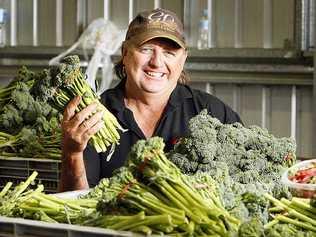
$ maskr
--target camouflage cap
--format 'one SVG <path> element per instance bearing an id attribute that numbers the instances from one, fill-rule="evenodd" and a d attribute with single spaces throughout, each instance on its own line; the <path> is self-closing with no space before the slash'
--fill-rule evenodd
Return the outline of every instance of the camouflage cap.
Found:
<path id="1" fill-rule="evenodd" d="M 130 24 L 126 36 L 126 41 L 131 41 L 136 44 L 140 45 L 154 38 L 160 37 L 169 39 L 177 43 L 180 47 L 185 48 L 185 40 L 184 36 L 183 25 L 176 15 L 176 14 L 170 11 L 165 9 L 158 8 L 156 9 L 142 12 L 137 15 Z"/>

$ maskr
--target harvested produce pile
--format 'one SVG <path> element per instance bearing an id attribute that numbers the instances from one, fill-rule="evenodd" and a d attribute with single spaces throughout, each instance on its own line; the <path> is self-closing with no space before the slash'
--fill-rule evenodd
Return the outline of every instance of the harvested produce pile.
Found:
<path id="1" fill-rule="evenodd" d="M 60 115 L 57 110 L 51 107 L 47 102 L 37 98 L 31 93 L 31 89 L 35 81 L 41 80 L 43 73 L 36 74 L 24 67 L 22 67 L 17 76 L 7 87 L 0 89 L 0 154 L 6 156 L 35 157 L 54 159 L 59 159 L 61 155 L 61 151 L 60 147 L 61 141 L 61 133 L 59 125 Z"/>
<path id="2" fill-rule="evenodd" d="M 164 145 L 161 138 L 156 137 L 146 140 L 142 140 L 135 144 L 129 154 L 128 164 L 116 172 L 113 177 L 101 180 L 98 186 L 86 195 L 74 200 L 68 200 L 44 194 L 42 185 L 38 185 L 36 189 L 26 189 L 34 180 L 37 175 L 36 171 L 24 182 L 10 190 L 12 183 L 8 183 L 0 193 L 0 215 L 14 217 L 20 217 L 56 223 L 65 223 L 106 228 L 117 230 L 125 230 L 147 234 L 166 234 L 170 236 L 227 236 L 250 237 L 311 237 L 316 236 L 316 200 L 295 198 L 289 199 L 284 198 L 278 199 L 267 193 L 257 196 L 262 201 L 273 204 L 267 211 L 270 220 L 265 224 L 260 220 L 260 216 L 256 216 L 242 223 L 227 212 L 223 206 L 217 183 L 208 173 L 200 171 L 191 176 L 183 174 L 173 163 L 168 160 L 163 151 Z"/>
<path id="3" fill-rule="evenodd" d="M 217 194 L 215 182 L 209 177 L 200 176 L 192 180 L 187 176 L 181 173 L 179 169 L 171 162 L 167 159 L 163 151 L 164 145 L 162 138 L 154 137 L 146 141 L 142 140 L 137 142 L 133 147 L 129 155 L 127 167 L 121 169 L 112 178 L 102 180 L 100 184 L 87 197 L 101 197 L 101 201 L 98 206 L 98 210 L 105 215 L 104 220 L 100 222 L 97 226 L 120 230 L 128 230 L 145 232 L 147 234 L 155 233 L 174 234 L 181 234 L 191 236 L 200 236 L 205 235 L 226 236 L 238 229 L 239 221 L 230 215 L 222 206 Z M 113 221 L 107 221 L 109 214 Z M 201 180 L 209 182 L 200 183 Z M 196 188 L 200 185 L 200 189 Z M 97 223 L 93 220 L 93 224 Z"/>
<path id="4" fill-rule="evenodd" d="M 8 183 L 0 193 L 0 215 L 40 220 L 50 222 L 56 222 L 95 226 L 117 230 L 126 230 L 151 234 L 155 233 L 166 234 L 180 234 L 184 236 L 199 236 L 203 235 L 226 236 L 238 230 L 239 221 L 230 215 L 222 206 L 216 190 L 216 183 L 209 177 L 202 174 L 191 180 L 187 176 L 182 174 L 178 168 L 166 158 L 163 150 L 164 144 L 161 138 L 156 137 L 145 141 L 139 141 L 132 149 L 127 167 L 121 169 L 111 178 L 102 180 L 94 190 L 80 199 L 71 201 L 44 194 L 42 185 L 38 185 L 35 190 L 25 190 L 34 180 L 37 175 L 36 171 L 24 182 L 10 190 L 11 183 Z"/>
<path id="5" fill-rule="evenodd" d="M 80 61 L 78 56 L 69 56 L 64 58 L 58 66 L 51 67 L 50 70 L 44 71 L 45 75 L 41 80 L 37 80 L 34 84 L 32 91 L 36 97 L 44 101 L 48 101 L 52 106 L 56 108 L 61 112 L 63 112 L 65 107 L 71 99 L 78 95 L 82 97 L 77 113 L 92 103 L 97 103 L 98 105 L 97 111 L 103 111 L 104 115 L 103 116 L 104 127 L 89 140 L 98 152 L 106 152 L 110 144 L 113 152 L 114 145 L 119 143 L 120 136 L 117 130 L 124 131 L 114 116 L 99 102 L 98 97 L 85 80 L 80 68 Z"/>
<path id="6" fill-rule="evenodd" d="M 245 221 L 254 216 L 259 216 L 264 223 L 268 221 L 268 203 L 261 195 L 266 192 L 272 193 L 276 197 L 289 196 L 288 190 L 280 185 L 280 177 L 284 170 L 295 161 L 295 153 L 296 145 L 294 140 L 290 138 L 277 138 L 267 132 L 268 131 L 257 126 L 252 126 L 247 128 L 238 123 L 230 124 L 222 124 L 218 119 L 211 117 L 205 109 L 198 115 L 192 118 L 189 123 L 189 135 L 178 142 L 173 150 L 168 154 L 168 158 L 172 161 L 186 174 L 193 175 L 198 171 L 206 172 L 219 183 L 219 191 L 223 200 L 225 208 L 231 213 Z"/>

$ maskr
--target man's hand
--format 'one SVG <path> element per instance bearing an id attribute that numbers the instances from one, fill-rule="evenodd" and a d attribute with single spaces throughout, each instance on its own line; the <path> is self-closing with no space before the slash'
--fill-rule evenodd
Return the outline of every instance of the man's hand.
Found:
<path id="1" fill-rule="evenodd" d="M 97 103 L 93 103 L 88 106 L 81 111 L 76 114 L 76 110 L 82 98 L 78 96 L 71 100 L 65 109 L 64 112 L 62 124 L 63 144 L 63 150 L 67 152 L 75 153 L 79 153 L 84 151 L 90 138 L 102 128 L 103 124 L 102 117 L 104 112 L 100 111 L 97 112 Z"/>

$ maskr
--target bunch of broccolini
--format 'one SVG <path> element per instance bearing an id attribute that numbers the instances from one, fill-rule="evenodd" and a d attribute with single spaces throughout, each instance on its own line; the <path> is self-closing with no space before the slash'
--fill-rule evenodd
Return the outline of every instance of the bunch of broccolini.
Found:
<path id="1" fill-rule="evenodd" d="M 264 192 L 269 192 L 279 197 L 289 194 L 286 189 L 279 184 L 280 177 L 285 168 L 292 164 L 295 160 L 296 145 L 294 140 L 290 138 L 277 138 L 264 129 L 257 126 L 245 127 L 239 123 L 229 124 L 223 124 L 217 119 L 210 116 L 205 109 L 198 115 L 192 118 L 189 123 L 189 134 L 178 142 L 173 150 L 168 154 L 168 158 L 173 162 L 186 174 L 193 175 L 198 171 L 205 171 L 219 183 L 219 189 L 225 208 L 243 220 L 247 220 L 254 216 L 259 216 L 264 223 L 268 220 L 268 202 L 259 198 Z"/>
<path id="2" fill-rule="evenodd" d="M 37 74 L 30 71 L 24 66 L 18 73 L 18 76 L 6 87 L 2 89 L 1 99 L 0 116 L 0 154 L 4 156 L 37 157 L 52 159 L 59 159 L 61 155 L 61 134 L 60 125 L 59 125 L 61 116 L 59 112 L 50 106 L 47 102 L 34 97 L 31 93 L 31 88 L 34 82 L 41 79 L 42 73 Z"/>
<path id="3" fill-rule="evenodd" d="M 35 170 L 25 182 L 22 182 L 13 188 L 11 188 L 12 184 L 11 181 L 7 183 L 0 193 L 0 216 L 15 217 L 21 217 L 27 219 L 41 220 L 46 222 L 57 223 L 80 224 L 89 219 L 95 216 L 97 201 L 92 199 L 65 200 L 58 197 L 43 193 L 44 185 L 38 185 L 34 190 L 30 187 L 38 174 Z"/>
<path id="4" fill-rule="evenodd" d="M 264 228 L 268 236 L 304 236 L 316 236 L 316 208 L 310 204 L 310 199 L 305 199 L 295 198 L 295 197 L 290 200 L 285 198 L 282 198 L 279 200 L 270 195 L 266 193 L 264 196 L 266 198 L 275 206 L 268 210 L 273 214 L 273 220 L 266 224 Z"/>
<path id="5" fill-rule="evenodd" d="M 98 105 L 98 111 L 103 111 L 104 113 L 103 119 L 104 123 L 104 127 L 92 137 L 90 141 L 97 151 L 98 152 L 106 152 L 108 148 L 111 144 L 114 149 L 114 145 L 119 143 L 120 136 L 118 130 L 124 131 L 114 116 L 99 102 L 98 97 L 85 80 L 84 75 L 80 68 L 80 61 L 78 56 L 69 56 L 64 58 L 58 66 L 51 67 L 49 70 L 44 71 L 45 75 L 42 79 L 36 81 L 32 89 L 32 93 L 38 98 L 42 100 L 47 101 L 61 112 L 62 112 L 69 101 L 78 95 L 82 97 L 77 113 L 90 104 L 96 102 Z"/>
<path id="6" fill-rule="evenodd" d="M 239 221 L 228 213 L 223 207 L 218 193 L 218 189 L 214 180 L 209 176 L 201 172 L 193 178 L 185 175 L 171 162 L 167 158 L 163 150 L 164 146 L 162 138 L 155 137 L 147 140 L 138 141 L 133 147 L 129 155 L 127 166 L 118 170 L 113 177 L 107 179 L 103 179 L 100 183 L 87 197 L 94 197 L 98 198 L 102 197 L 98 205 L 98 209 L 104 216 L 84 224 L 94 225 L 119 230 L 127 230 L 141 232 L 148 234 L 162 234 L 186 236 L 201 236 L 205 235 L 224 236 L 237 232 Z"/>
<path id="7" fill-rule="evenodd" d="M 15 90 L 17 85 L 21 82 L 25 83 L 28 86 L 26 87 L 30 87 L 33 86 L 35 73 L 29 70 L 24 66 L 18 71 L 17 75 L 6 87 L 0 88 L 0 108 L 9 102 L 12 91 L 14 91 Z"/>
<path id="8" fill-rule="evenodd" d="M 263 196 L 272 203 L 273 203 L 274 207 L 269 208 L 269 211 L 271 219 L 267 224 L 263 225 L 260 220 L 256 217 L 252 218 L 252 219 L 241 224 L 238 231 L 238 237 L 307 237 L 312 237 L 316 236 L 316 214 L 316 209 L 310 204 L 310 200 L 306 199 L 294 198 L 290 200 L 289 199 L 281 198 L 281 200 L 276 199 L 269 194 L 265 193 Z"/>

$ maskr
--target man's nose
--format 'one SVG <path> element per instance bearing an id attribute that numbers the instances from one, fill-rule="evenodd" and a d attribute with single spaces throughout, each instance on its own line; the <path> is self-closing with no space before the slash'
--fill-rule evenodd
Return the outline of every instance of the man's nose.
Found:
<path id="1" fill-rule="evenodd" d="M 155 50 L 151 56 L 149 63 L 151 66 L 158 67 L 162 66 L 163 62 L 163 56 L 161 52 L 156 51 Z"/>

